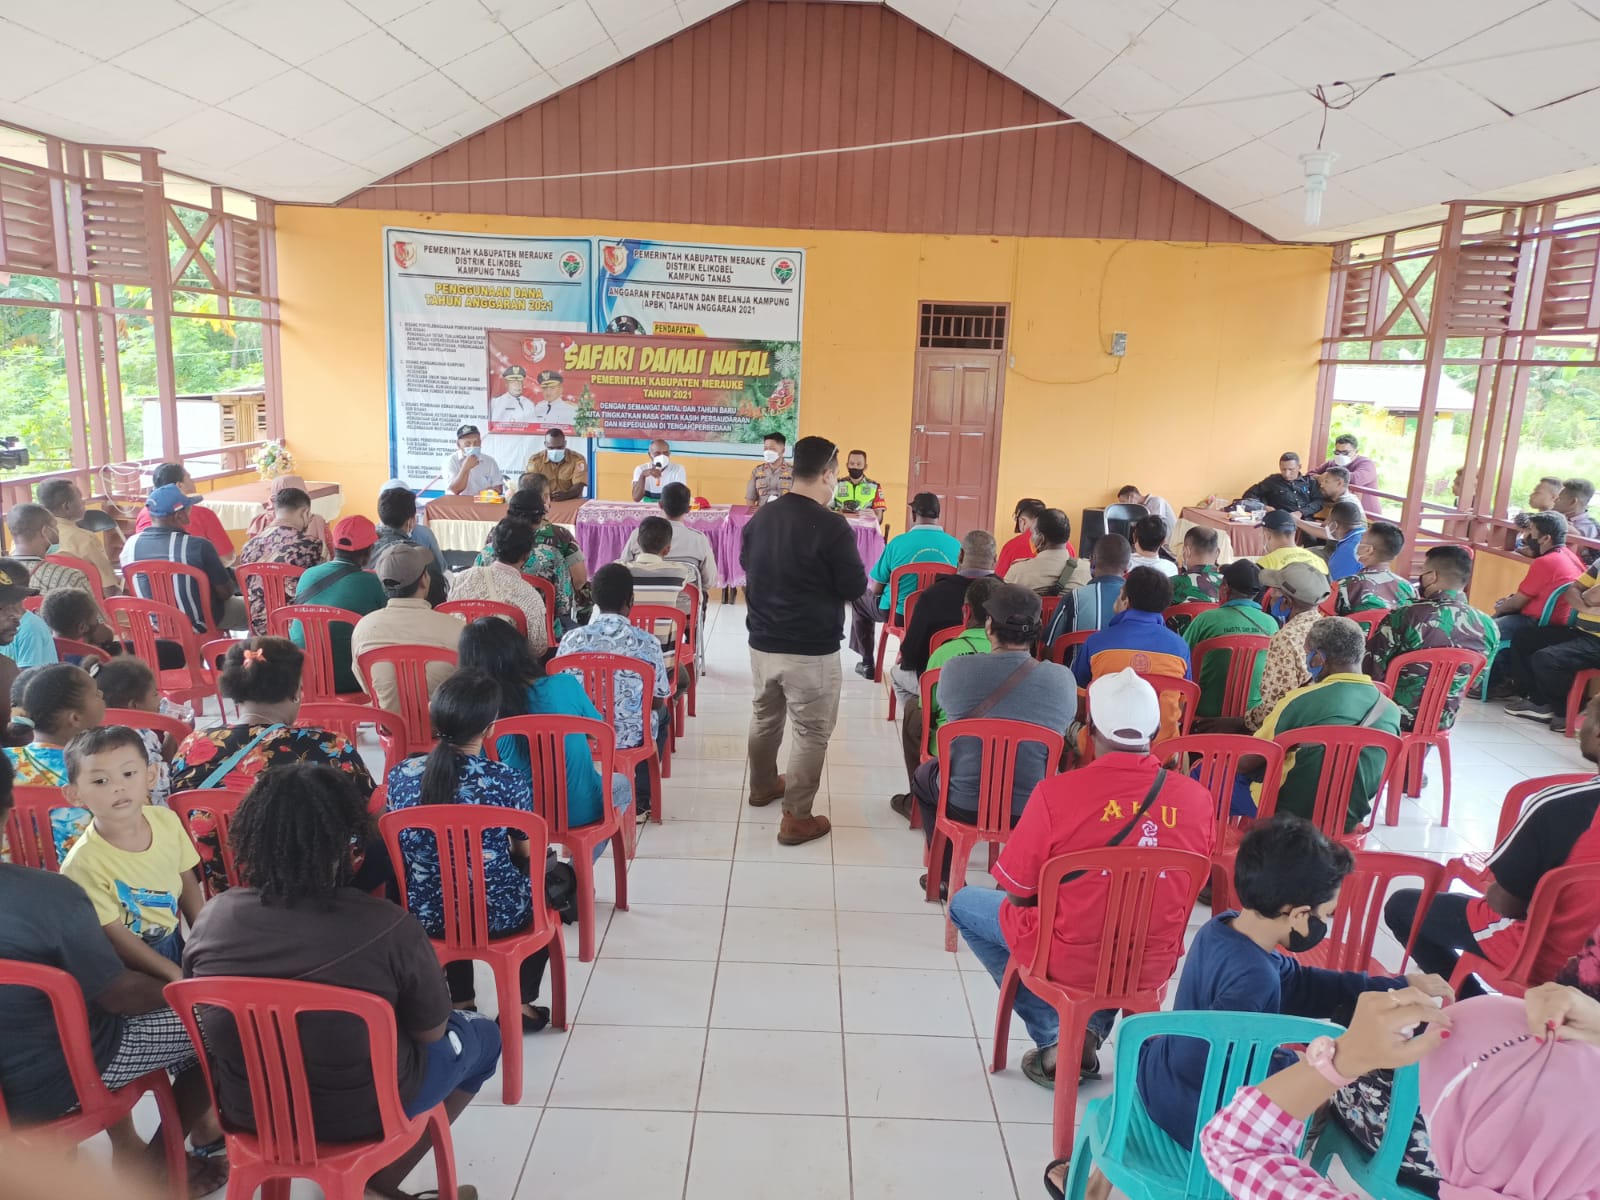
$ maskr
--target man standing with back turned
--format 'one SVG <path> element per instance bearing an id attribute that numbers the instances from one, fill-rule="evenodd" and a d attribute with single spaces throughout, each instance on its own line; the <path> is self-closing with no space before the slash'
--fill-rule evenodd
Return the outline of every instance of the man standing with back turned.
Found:
<path id="1" fill-rule="evenodd" d="M 838 447 L 825 437 L 801 438 L 793 448 L 793 490 L 758 508 L 742 532 L 741 563 L 746 573 L 747 614 L 754 696 L 748 742 L 750 805 L 761 807 L 782 798 L 784 811 L 777 838 L 782 845 L 797 845 L 828 835 L 829 819 L 811 812 L 821 777 L 828 742 L 837 719 L 841 679 L 839 648 L 844 632 L 844 610 L 867 590 L 867 577 L 847 521 L 828 510 L 838 482 Z M 777 772 L 777 751 L 782 740 L 786 715 L 792 718 L 793 738 L 786 775 Z"/>

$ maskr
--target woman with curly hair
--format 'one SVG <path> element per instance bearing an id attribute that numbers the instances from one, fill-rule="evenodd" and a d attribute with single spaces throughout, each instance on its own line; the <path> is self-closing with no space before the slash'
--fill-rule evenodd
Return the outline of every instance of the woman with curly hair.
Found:
<path id="1" fill-rule="evenodd" d="M 548 520 L 547 482 L 540 476 L 534 485 L 517 491 L 508 502 L 506 521 L 523 521 L 533 529 L 533 545 L 521 565 L 521 572 L 548 580 L 556 592 L 556 636 L 576 624 L 575 609 L 587 607 L 588 573 L 583 553 L 569 530 Z M 476 558 L 476 566 L 487 566 L 495 559 L 493 534 Z"/>
<path id="2" fill-rule="evenodd" d="M 422 926 L 411 914 L 360 889 L 352 849 L 370 840 L 373 831 L 364 796 L 349 775 L 326 766 L 300 764 L 274 768 L 260 777 L 238 808 L 230 829 L 245 884 L 208 903 L 195 923 L 184 956 L 185 973 L 191 977 L 240 976 L 313 982 L 368 992 L 394 1006 L 400 1099 L 408 1115 L 416 1116 L 443 1102 L 453 1121 L 497 1067 L 500 1051 L 499 1027 L 485 1017 L 453 1009 L 439 964 Z M 345 1016 L 312 1013 L 299 1026 L 318 1141 L 368 1140 L 380 1132 L 367 1040 Z M 255 1127 L 236 1029 L 229 1018 L 213 1011 L 203 1017 L 220 1111 L 226 1126 Z M 429 1147 L 427 1137 L 367 1183 L 370 1190 L 382 1196 L 401 1197 L 400 1184 Z"/>

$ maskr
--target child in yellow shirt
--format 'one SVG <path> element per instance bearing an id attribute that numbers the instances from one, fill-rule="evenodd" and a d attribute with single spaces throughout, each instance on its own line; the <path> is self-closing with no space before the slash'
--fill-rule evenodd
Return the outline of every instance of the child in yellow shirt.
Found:
<path id="1" fill-rule="evenodd" d="M 68 781 L 62 790 L 68 801 L 88 809 L 94 819 L 61 865 L 61 871 L 86 891 L 109 940 L 126 966 L 166 982 L 181 979 L 182 918 L 194 923 L 204 900 L 194 870 L 200 858 L 178 816 L 170 810 L 148 805 L 156 774 L 139 731 L 119 725 L 80 732 L 64 748 Z"/>

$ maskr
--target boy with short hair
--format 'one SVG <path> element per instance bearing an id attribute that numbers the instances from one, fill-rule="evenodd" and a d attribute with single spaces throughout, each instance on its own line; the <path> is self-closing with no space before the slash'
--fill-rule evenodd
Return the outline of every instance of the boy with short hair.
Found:
<path id="1" fill-rule="evenodd" d="M 1216 530 L 1192 524 L 1184 536 L 1182 546 L 1182 572 L 1176 575 L 1173 581 L 1173 603 L 1218 602 L 1222 579 L 1219 563 L 1220 555 L 1220 540 Z"/>
<path id="2" fill-rule="evenodd" d="M 1301 955 L 1323 941 L 1333 917 L 1342 880 L 1355 868 L 1351 852 L 1299 817 L 1281 815 L 1253 827 L 1240 842 L 1233 876 L 1240 910 L 1220 913 L 1195 933 L 1180 977 L 1174 1009 L 1278 1013 L 1326 1019 L 1350 1010 L 1360 993 L 1414 986 L 1435 997 L 1453 996 L 1446 980 L 1430 974 L 1385 977 L 1306 966 L 1281 950 Z M 1190 1146 L 1206 1058 L 1205 1044 L 1192 1039 L 1166 1036 L 1152 1041 L 1142 1051 L 1138 1079 L 1141 1098 L 1155 1122 L 1184 1147 Z M 1292 1064 L 1294 1055 L 1280 1049 L 1274 1056 L 1274 1071 Z"/>
<path id="3" fill-rule="evenodd" d="M 107 937 L 125 965 L 166 982 L 181 980 L 182 918 L 194 923 L 204 902 L 194 869 L 201 859 L 176 813 L 148 805 L 157 774 L 138 731 L 124 726 L 110 726 L 81 732 L 64 748 L 68 782 L 62 792 L 71 803 L 88 809 L 94 818 L 61 864 L 61 873 L 75 881 L 88 894 Z"/>

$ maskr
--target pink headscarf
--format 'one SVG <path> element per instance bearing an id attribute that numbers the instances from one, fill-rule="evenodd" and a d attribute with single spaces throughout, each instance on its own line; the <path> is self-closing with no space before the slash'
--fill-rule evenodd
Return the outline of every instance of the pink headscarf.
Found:
<path id="1" fill-rule="evenodd" d="M 1600 1049 L 1586 1044 L 1548 1040 L 1542 1045 L 1531 1035 L 1521 999 L 1487 995 L 1452 1005 L 1452 1037 L 1423 1059 L 1420 1066 L 1421 1111 L 1429 1129 L 1432 1157 L 1441 1177 L 1440 1200 L 1600 1200 L 1600 1147 L 1593 1104 L 1600 1095 Z"/>
<path id="2" fill-rule="evenodd" d="M 271 527 L 275 521 L 275 499 L 279 492 L 290 487 L 308 491 L 307 485 L 303 477 L 293 474 L 286 474 L 275 477 L 270 481 L 268 498 L 263 502 L 263 511 L 253 518 L 247 530 L 247 537 L 253 537 Z M 320 539 L 323 543 L 328 557 L 332 558 L 334 551 L 330 530 L 324 518 L 312 511 L 305 531 L 308 537 Z"/>

